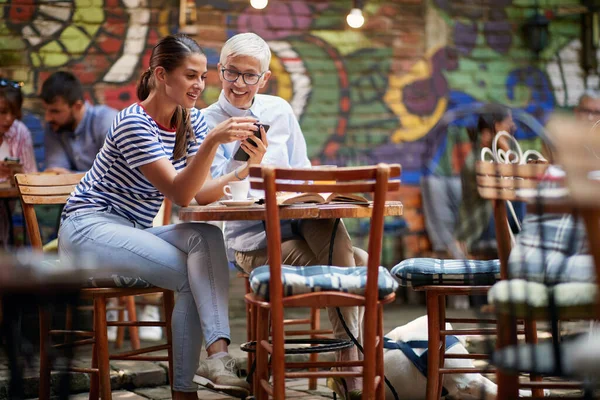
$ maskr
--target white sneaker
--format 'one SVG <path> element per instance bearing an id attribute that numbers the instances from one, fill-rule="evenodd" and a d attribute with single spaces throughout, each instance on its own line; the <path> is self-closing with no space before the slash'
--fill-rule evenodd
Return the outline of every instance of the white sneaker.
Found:
<path id="1" fill-rule="evenodd" d="M 141 340 L 158 341 L 162 339 L 162 333 L 163 335 L 162 327 L 158 326 L 154 327 L 139 327 L 139 336 Z M 147 305 L 143 308 L 139 317 L 139 321 L 160 321 L 160 314 L 158 306 Z"/>
<path id="2" fill-rule="evenodd" d="M 235 359 L 228 355 L 227 356 L 215 359 L 209 359 L 201 360 L 199 366 L 193 379 L 193 382 L 217 391 L 221 391 L 235 397 L 243 398 L 249 395 L 250 385 L 243 379 L 238 377 L 238 373 Z"/>

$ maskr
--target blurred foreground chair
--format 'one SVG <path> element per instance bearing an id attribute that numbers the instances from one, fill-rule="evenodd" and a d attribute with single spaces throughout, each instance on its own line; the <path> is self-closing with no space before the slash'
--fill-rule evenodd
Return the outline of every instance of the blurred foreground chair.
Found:
<path id="1" fill-rule="evenodd" d="M 253 293 L 246 295 L 246 300 L 253 308 L 252 314 L 256 322 L 256 371 L 254 390 L 258 400 L 266 399 L 270 395 L 279 400 L 285 398 L 285 379 L 304 377 L 362 377 L 364 398 L 383 399 L 384 394 L 383 357 L 383 305 L 394 301 L 396 284 L 387 270 L 379 265 L 382 245 L 384 208 L 387 192 L 399 189 L 399 182 L 388 179 L 400 177 L 400 166 L 381 164 L 377 166 L 328 170 L 260 168 L 254 166 L 250 172 L 252 189 L 265 189 L 266 207 L 266 224 L 270 265 L 255 268 L 249 276 Z M 342 268 L 329 266 L 295 267 L 281 265 L 281 247 L 279 213 L 276 196 L 276 191 L 306 192 L 373 193 L 373 209 L 368 251 L 369 258 L 367 267 Z M 286 362 L 285 358 L 283 317 L 284 307 L 311 307 L 330 307 L 365 306 L 364 327 L 364 360 L 358 361 L 302 363 Z M 347 367 L 363 366 L 362 372 L 343 371 L 287 372 L 286 369 Z M 297 182 L 335 180 L 337 184 L 306 184 Z M 272 341 L 269 341 L 269 319 L 272 326 Z M 273 384 L 269 384 L 269 366 L 272 373 Z M 353 287 L 348 286 L 349 281 L 355 283 Z"/>
<path id="2" fill-rule="evenodd" d="M 484 360 L 489 359 L 490 354 L 472 353 L 467 356 L 446 354 L 446 337 L 452 335 L 496 335 L 497 327 L 481 327 L 496 324 L 496 320 L 482 317 L 466 318 L 446 318 L 446 298 L 452 295 L 463 295 L 470 296 L 487 294 L 493 284 L 499 280 L 507 278 L 508 257 L 511 246 L 511 232 L 508 222 L 506 197 L 494 189 L 489 190 L 498 180 L 494 177 L 485 177 L 493 164 L 478 162 L 476 166 L 478 190 L 481 198 L 492 200 L 498 253 L 498 259 L 488 260 L 451 260 L 424 258 L 419 258 L 404 260 L 392 269 L 392 274 L 396 276 L 402 285 L 412 287 L 416 290 L 423 290 L 426 295 L 428 322 L 427 400 L 439 399 L 442 394 L 443 378 L 444 374 L 465 373 L 481 373 L 492 372 L 489 367 L 463 369 L 444 369 L 444 359 L 457 357 Z M 535 324 L 527 324 L 524 331 L 530 343 L 536 341 Z M 476 324 L 475 328 L 446 330 L 446 323 Z M 537 182 L 530 182 L 530 176 L 521 176 L 514 180 L 499 183 L 503 184 L 517 182 L 521 185 L 535 185 Z M 543 172 L 545 165 L 534 166 L 537 172 Z"/>
<path id="3" fill-rule="evenodd" d="M 557 361 L 560 338 L 559 320 L 590 319 L 595 299 L 596 286 L 587 279 L 576 279 L 577 271 L 583 275 L 582 257 L 568 257 L 581 251 L 581 246 L 576 246 L 576 241 L 581 239 L 582 230 L 571 217 L 548 213 L 550 204 L 545 202 L 539 195 L 541 179 L 548 166 L 536 164 L 525 165 L 488 163 L 480 162 L 477 166 L 479 194 L 494 202 L 529 199 L 533 204 L 523 222 L 522 229 L 513 248 L 510 242 L 505 246 L 499 245 L 499 256 L 506 269 L 506 279 L 494 285 L 488 294 L 488 301 L 498 317 L 498 338 L 492 362 L 498 369 L 498 398 L 514 399 L 519 397 L 519 388 L 532 389 L 533 398 L 544 398 L 544 389 L 581 389 L 581 383 L 543 380 L 546 376 L 560 377 L 569 376 Z M 536 321 L 546 321 L 551 328 L 552 340 L 548 343 L 537 344 Z M 517 323 L 520 319 L 525 323 L 527 343 L 517 344 Z M 533 379 L 524 382 L 519 379 L 519 373 L 528 373 Z"/>
<path id="4" fill-rule="evenodd" d="M 94 324 L 93 331 L 74 331 L 75 335 L 84 339 L 74 341 L 73 346 L 93 344 L 92 364 L 91 368 L 72 368 L 73 371 L 92 374 L 90 388 L 90 399 L 97 399 L 99 394 L 102 400 L 112 400 L 109 360 L 169 361 L 169 380 L 172 384 L 172 351 L 171 318 L 174 305 L 174 293 L 168 290 L 154 287 L 139 278 L 114 276 L 112 280 L 97 281 L 90 278 L 90 288 L 86 288 L 81 291 L 81 297 L 93 300 L 94 306 Z M 33 247 L 41 251 L 42 245 L 36 213 L 34 206 L 41 204 L 64 204 L 70 194 L 81 179 L 81 174 L 50 175 L 38 174 L 16 174 L 15 179 L 20 193 L 22 206 L 24 211 L 29 239 Z M 150 293 L 162 293 L 165 321 L 152 321 L 106 322 L 106 299 L 128 297 Z M 167 344 L 137 349 L 120 353 L 109 354 L 107 326 L 137 327 L 142 326 L 162 326 L 166 328 Z M 40 308 L 40 376 L 39 399 L 50 399 L 50 375 L 52 367 L 48 355 L 52 336 L 65 334 L 65 330 L 51 330 L 51 317 L 44 308 Z M 167 349 L 168 356 L 142 355 Z"/>

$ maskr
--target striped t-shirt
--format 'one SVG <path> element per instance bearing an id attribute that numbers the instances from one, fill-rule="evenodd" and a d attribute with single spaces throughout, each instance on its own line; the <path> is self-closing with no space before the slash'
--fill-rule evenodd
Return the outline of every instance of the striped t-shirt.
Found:
<path id="1" fill-rule="evenodd" d="M 118 113 L 109 131 L 104 144 L 91 167 L 69 198 L 63 212 L 63 219 L 75 211 L 88 210 L 105 210 L 110 206 L 114 212 L 134 222 L 141 228 L 150 227 L 163 201 L 164 197 L 140 171 L 139 167 L 165 157 L 171 162 L 178 172 L 186 166 L 188 156 L 194 156 L 207 133 L 207 125 L 201 112 L 193 107 L 190 113 L 191 123 L 197 142 L 188 141 L 186 156 L 175 161 L 173 155 L 176 133 L 159 125 L 149 116 L 141 105 L 134 104 Z"/>

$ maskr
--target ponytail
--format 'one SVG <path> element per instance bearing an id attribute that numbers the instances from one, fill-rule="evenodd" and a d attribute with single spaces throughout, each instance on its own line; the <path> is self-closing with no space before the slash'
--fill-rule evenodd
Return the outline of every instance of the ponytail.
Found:
<path id="1" fill-rule="evenodd" d="M 172 126 L 176 126 L 176 137 L 173 155 L 173 159 L 177 160 L 185 156 L 187 152 L 187 141 L 196 142 L 196 138 L 192 129 L 189 111 L 178 105 L 173 117 L 172 122 Z"/>
<path id="2" fill-rule="evenodd" d="M 141 76 L 138 84 L 137 91 L 137 96 L 140 101 L 144 101 L 150 94 L 151 88 L 152 69 L 148 68 Z"/>

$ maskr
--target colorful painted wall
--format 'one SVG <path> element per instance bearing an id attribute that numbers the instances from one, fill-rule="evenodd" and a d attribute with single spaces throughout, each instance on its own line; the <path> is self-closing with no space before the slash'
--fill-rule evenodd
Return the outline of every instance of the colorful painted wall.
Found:
<path id="1" fill-rule="evenodd" d="M 447 140 L 454 127 L 439 123 L 452 110 L 470 109 L 473 103 L 493 101 L 505 103 L 515 108 L 519 115 L 522 139 L 531 139 L 557 107 L 572 107 L 586 86 L 598 87 L 598 76 L 587 78 L 579 64 L 580 40 L 580 15 L 574 12 L 579 0 L 545 0 L 541 11 L 551 16 L 549 46 L 537 59 L 524 45 L 520 29 L 526 19 L 534 13 L 533 0 L 469 0 L 373 0 L 366 2 L 367 23 L 361 31 L 350 30 L 344 23 L 351 1 L 325 0 L 273 0 L 264 11 L 253 10 L 246 0 L 196 1 L 197 39 L 206 49 L 211 70 L 207 88 L 198 106 L 202 107 L 216 100 L 219 90 L 216 68 L 220 47 L 227 38 L 238 32 L 255 31 L 269 42 L 274 55 L 271 65 L 274 77 L 265 91 L 289 100 L 301 122 L 312 161 L 323 164 L 354 165 L 381 161 L 402 163 L 404 170 L 404 183 L 416 186 L 421 174 L 430 170 L 432 156 L 436 169 L 451 175 L 459 169 L 461 157 L 469 150 L 462 138 Z M 29 97 L 27 108 L 34 116 L 42 111 L 34 96 L 46 76 L 59 69 L 68 69 L 76 73 L 85 85 L 90 100 L 122 108 L 135 101 L 136 78 L 147 66 L 149 52 L 159 37 L 177 31 L 178 3 L 171 0 L 0 0 L 0 71 L 24 82 Z M 407 204 L 418 206 L 418 189 L 409 187 L 401 195 Z M 423 229 L 417 211 L 407 214 L 411 231 Z M 35 118 L 29 117 L 28 124 L 36 125 Z"/>

